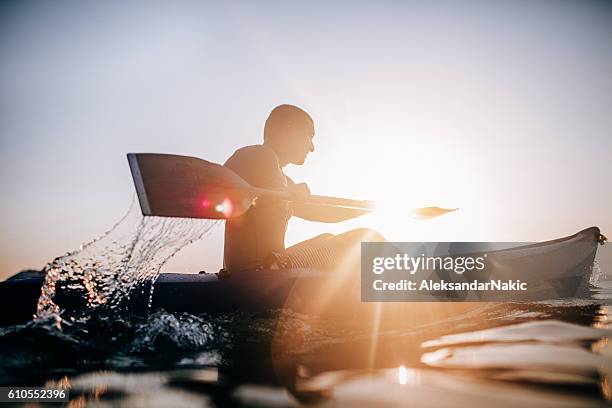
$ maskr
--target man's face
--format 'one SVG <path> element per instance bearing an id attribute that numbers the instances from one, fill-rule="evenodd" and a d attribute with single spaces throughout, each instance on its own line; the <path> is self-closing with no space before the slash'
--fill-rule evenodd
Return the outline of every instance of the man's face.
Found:
<path id="1" fill-rule="evenodd" d="M 287 140 L 289 141 L 290 145 L 287 150 L 289 162 L 293 164 L 300 165 L 304 164 L 306 158 L 309 153 L 314 151 L 314 145 L 313 141 L 314 133 L 314 128 L 311 126 L 306 126 L 291 130 L 291 136 Z"/>

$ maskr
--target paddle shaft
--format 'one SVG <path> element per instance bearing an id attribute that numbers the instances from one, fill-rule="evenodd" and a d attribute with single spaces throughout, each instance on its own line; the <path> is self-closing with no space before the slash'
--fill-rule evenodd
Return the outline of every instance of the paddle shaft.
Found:
<path id="1" fill-rule="evenodd" d="M 316 205 L 324 207 L 331 207 L 361 210 L 368 212 L 373 212 L 376 208 L 374 202 L 366 200 L 356 200 L 336 197 L 312 195 L 305 197 L 297 197 L 293 194 L 289 192 L 263 189 L 253 187 L 254 192 L 259 197 L 265 196 L 302 204 L 311 205 Z M 440 207 L 428 207 L 414 208 L 412 211 L 414 216 L 419 219 L 428 219 L 440 216 L 457 210 L 457 208 L 451 209 L 439 208 Z"/>

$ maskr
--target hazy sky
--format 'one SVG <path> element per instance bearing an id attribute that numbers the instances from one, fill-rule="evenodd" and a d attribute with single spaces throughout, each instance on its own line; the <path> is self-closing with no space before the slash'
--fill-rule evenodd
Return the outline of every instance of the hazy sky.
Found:
<path id="1" fill-rule="evenodd" d="M 612 2 L 560 1 L 335 2 L 200 2 L 20 1 L 0 3 L 0 181 L 2 185 L 0 237 L 0 278 L 27 267 L 37 267 L 107 230 L 128 210 L 134 191 L 125 156 L 126 152 L 158 152 L 187 154 L 222 163 L 238 147 L 261 142 L 264 119 L 273 107 L 284 102 L 299 105 L 311 113 L 316 123 L 315 150 L 302 167 L 289 167 L 286 172 L 296 180 L 308 182 L 313 193 L 382 200 L 386 211 L 337 225 L 292 221 L 288 233 L 289 244 L 324 231 L 337 232 L 359 226 L 373 226 L 393 240 L 539 240 L 566 235 L 593 224 L 612 236 L 612 186 L 609 169 L 612 153 Z M 222 264 L 222 227 L 178 255 L 165 269 L 178 271 L 215 270 Z M 458 213 L 425 223 L 407 219 L 402 208 L 429 204 L 461 207 Z"/>

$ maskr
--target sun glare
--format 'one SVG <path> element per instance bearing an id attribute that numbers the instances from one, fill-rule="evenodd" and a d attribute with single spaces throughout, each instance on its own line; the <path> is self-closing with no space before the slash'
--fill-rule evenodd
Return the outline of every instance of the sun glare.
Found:
<path id="1" fill-rule="evenodd" d="M 372 214 L 370 220 L 372 227 L 380 231 L 390 240 L 401 241 L 412 239 L 409 231 L 418 231 L 423 221 L 414 220 L 413 209 L 421 207 L 436 206 L 446 208 L 460 208 L 466 206 L 474 198 L 468 187 L 471 182 L 470 167 L 465 159 L 442 143 L 435 143 L 422 140 L 402 140 L 396 137 L 392 150 L 386 150 L 377 156 L 384 156 L 385 160 L 371 165 L 366 174 L 358 180 L 355 189 L 359 195 L 375 200 L 377 210 Z M 363 164 L 363 157 L 371 152 L 357 152 L 353 159 Z M 456 217 L 455 213 L 443 217 Z"/>
<path id="2" fill-rule="evenodd" d="M 408 381 L 408 372 L 405 366 L 403 365 L 401 365 L 398 370 L 398 380 L 399 384 L 404 385 L 406 385 Z"/>

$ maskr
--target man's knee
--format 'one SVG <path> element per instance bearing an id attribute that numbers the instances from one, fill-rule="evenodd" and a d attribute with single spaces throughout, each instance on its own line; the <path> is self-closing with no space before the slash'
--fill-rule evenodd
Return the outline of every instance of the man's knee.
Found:
<path id="1" fill-rule="evenodd" d="M 349 231 L 342 235 L 346 235 L 348 240 L 353 240 L 359 242 L 382 242 L 386 241 L 385 237 L 377 231 L 373 229 L 367 228 L 360 228 Z"/>
<path id="2" fill-rule="evenodd" d="M 362 237 L 362 241 L 378 242 L 382 242 L 387 241 L 385 237 L 380 233 L 376 230 L 368 228 L 363 228 L 356 230 L 359 231 Z"/>

